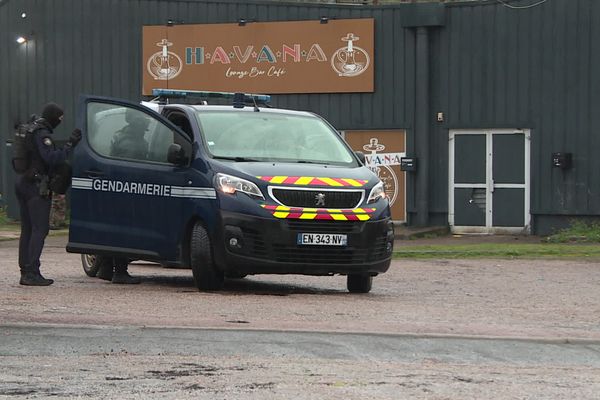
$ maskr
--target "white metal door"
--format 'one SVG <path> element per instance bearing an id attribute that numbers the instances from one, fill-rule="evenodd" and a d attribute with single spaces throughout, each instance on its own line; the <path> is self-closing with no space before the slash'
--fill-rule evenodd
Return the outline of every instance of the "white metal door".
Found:
<path id="1" fill-rule="evenodd" d="M 490 129 L 488 130 L 451 130 L 449 138 L 449 224 L 453 233 L 530 233 L 530 166 L 530 130 L 504 129 Z"/>

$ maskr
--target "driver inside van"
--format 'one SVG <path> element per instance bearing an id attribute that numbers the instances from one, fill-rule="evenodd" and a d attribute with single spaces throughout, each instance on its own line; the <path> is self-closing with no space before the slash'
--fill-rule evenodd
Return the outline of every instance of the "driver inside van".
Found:
<path id="1" fill-rule="evenodd" d="M 148 143 L 144 137 L 150 123 L 150 118 L 138 110 L 128 109 L 125 115 L 125 121 L 128 123 L 124 127 L 117 131 L 113 137 L 110 150 L 110 155 L 115 157 L 140 160 L 146 160 L 148 151 Z"/>

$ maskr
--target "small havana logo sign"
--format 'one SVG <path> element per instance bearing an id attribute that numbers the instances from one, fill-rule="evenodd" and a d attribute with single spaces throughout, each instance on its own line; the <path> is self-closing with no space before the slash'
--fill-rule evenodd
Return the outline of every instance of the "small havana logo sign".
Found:
<path id="1" fill-rule="evenodd" d="M 386 147 L 384 144 L 380 143 L 378 138 L 371 138 L 368 144 L 364 144 L 363 148 L 367 153 L 365 154 L 366 162 L 366 166 L 374 172 L 384 184 L 385 191 L 390 201 L 390 207 L 394 204 L 398 196 L 399 190 L 398 178 L 395 171 L 390 167 L 400 165 L 400 160 L 406 154 L 402 153 L 383 153 Z"/>

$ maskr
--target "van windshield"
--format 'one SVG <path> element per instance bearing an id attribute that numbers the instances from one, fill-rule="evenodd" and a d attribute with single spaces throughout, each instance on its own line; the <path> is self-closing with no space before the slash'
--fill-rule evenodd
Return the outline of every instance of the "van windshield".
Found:
<path id="1" fill-rule="evenodd" d="M 354 156 L 337 133 L 326 123 L 318 117 L 275 113 L 266 111 L 257 112 L 235 111 L 215 111 L 197 110 L 196 116 L 209 151 L 216 158 L 222 158 L 240 161 L 264 161 L 312 163 L 343 165 L 350 165 L 356 163 Z"/>

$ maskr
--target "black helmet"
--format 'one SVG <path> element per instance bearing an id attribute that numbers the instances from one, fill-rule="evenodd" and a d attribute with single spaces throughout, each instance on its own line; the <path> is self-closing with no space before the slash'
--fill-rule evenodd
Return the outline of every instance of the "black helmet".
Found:
<path id="1" fill-rule="evenodd" d="M 55 103 L 49 103 L 44 106 L 42 113 L 42 117 L 51 125 L 53 129 L 57 127 L 61 122 L 60 117 L 64 115 L 64 112 L 60 106 Z"/>

